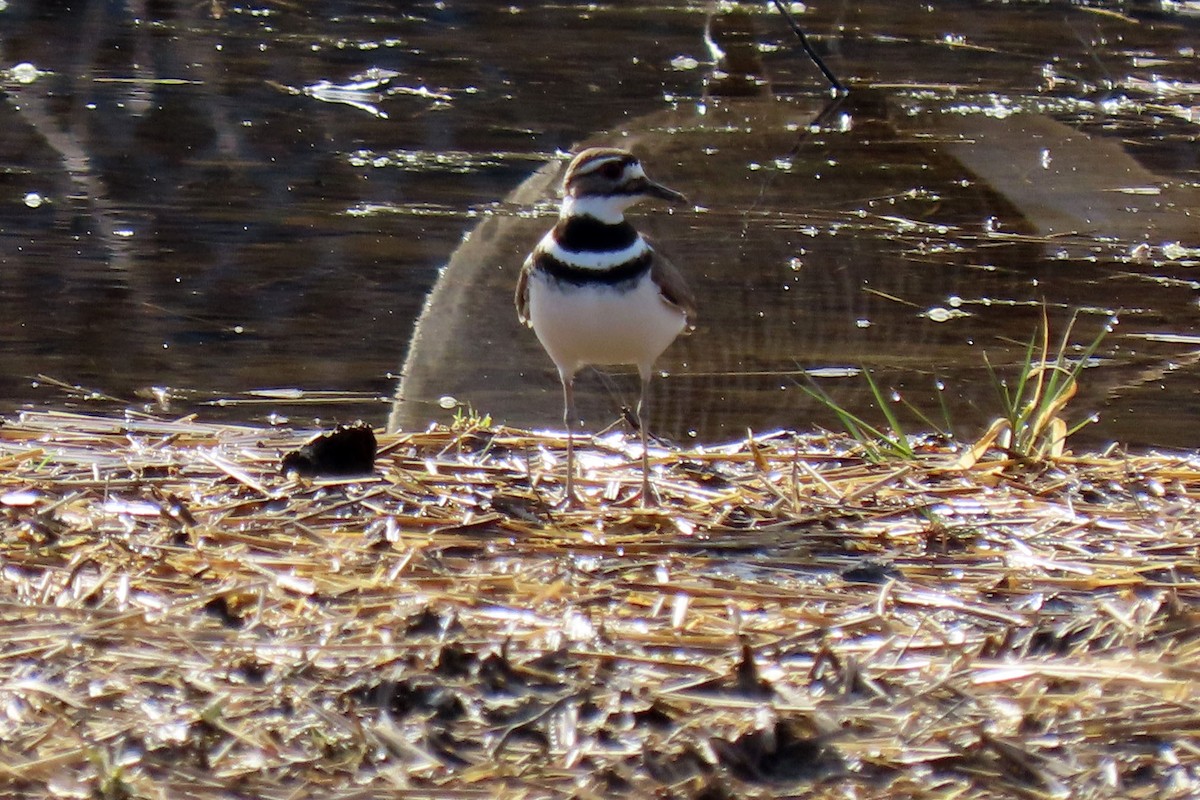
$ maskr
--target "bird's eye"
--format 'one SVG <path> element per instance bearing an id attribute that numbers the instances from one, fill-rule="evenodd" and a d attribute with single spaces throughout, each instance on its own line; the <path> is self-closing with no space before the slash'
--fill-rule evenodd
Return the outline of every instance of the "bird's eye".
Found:
<path id="1" fill-rule="evenodd" d="M 602 167 L 600 171 L 603 177 L 612 180 L 620 178 L 624 171 L 623 165 L 617 162 L 610 162 Z"/>

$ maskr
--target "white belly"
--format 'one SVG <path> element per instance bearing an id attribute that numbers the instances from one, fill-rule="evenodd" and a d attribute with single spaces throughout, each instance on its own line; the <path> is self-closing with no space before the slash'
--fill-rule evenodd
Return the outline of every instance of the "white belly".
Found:
<path id="1" fill-rule="evenodd" d="M 542 275 L 533 275 L 529 285 L 529 315 L 536 335 L 562 374 L 570 376 L 586 365 L 634 364 L 645 377 L 650 374 L 654 362 L 685 327 L 685 317 L 682 311 L 664 301 L 648 275 L 644 276 L 630 289 L 595 284 L 580 286 L 559 283 Z"/>

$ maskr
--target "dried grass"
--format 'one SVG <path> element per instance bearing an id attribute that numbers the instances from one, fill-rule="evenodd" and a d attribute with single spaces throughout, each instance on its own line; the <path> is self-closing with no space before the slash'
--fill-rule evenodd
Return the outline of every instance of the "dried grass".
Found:
<path id="1" fill-rule="evenodd" d="M 1200 785 L 1200 617 L 1196 527 L 1200 456 L 1063 456 L 1034 469 L 991 453 L 968 470 L 954 468 L 956 453 L 929 443 L 914 463 L 870 464 L 840 437 L 766 436 L 725 448 L 660 453 L 662 511 L 629 508 L 639 478 L 622 438 L 605 438 L 588 447 L 587 509 L 563 514 L 549 508 L 564 443 L 559 437 L 504 429 L 460 429 L 383 437 L 374 479 L 299 481 L 278 475 L 279 457 L 303 438 L 292 432 L 140 417 L 109 418 L 38 412 L 9 421 L 0 436 L 0 786 L 6 793 L 71 797 L 682 797 L 945 798 L 982 797 L 1195 797 Z"/>

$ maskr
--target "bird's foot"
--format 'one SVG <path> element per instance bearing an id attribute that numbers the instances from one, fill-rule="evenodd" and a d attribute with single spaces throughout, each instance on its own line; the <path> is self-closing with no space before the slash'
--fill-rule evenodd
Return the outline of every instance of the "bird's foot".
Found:
<path id="1" fill-rule="evenodd" d="M 554 509 L 561 511 L 574 511 L 582 509 L 585 505 L 582 499 L 576 493 L 573 487 L 568 486 L 565 491 L 562 498 L 555 504 Z"/>
<path id="2" fill-rule="evenodd" d="M 641 489 L 634 497 L 637 501 L 637 506 L 642 509 L 659 509 L 661 504 L 659 497 L 648 480 L 644 480 Z"/>

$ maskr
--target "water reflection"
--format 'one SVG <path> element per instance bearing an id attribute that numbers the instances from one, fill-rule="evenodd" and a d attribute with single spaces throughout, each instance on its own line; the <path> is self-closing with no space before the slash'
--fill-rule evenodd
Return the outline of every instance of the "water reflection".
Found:
<path id="1" fill-rule="evenodd" d="M 819 75 L 799 57 L 778 17 L 752 9 L 756 32 L 746 38 L 769 72 L 771 96 L 735 96 L 713 81 L 703 40 L 707 3 L 618 7 L 413 3 L 396 12 L 356 1 L 295 6 L 128 2 L 11 4 L 1 13 L 0 244 L 4 406 L 65 400 L 29 378 L 42 372 L 130 401 L 175 397 L 171 410 L 245 418 L 281 411 L 306 425 L 315 416 L 383 420 L 385 407 L 360 398 L 390 396 L 401 353 L 409 365 L 395 422 L 414 426 L 450 416 L 437 402 L 447 394 L 516 424 L 555 425 L 557 380 L 531 334 L 516 327 L 510 299 L 514 271 L 553 211 L 555 151 L 583 141 L 620 141 L 639 150 L 661 179 L 686 191 L 702 208 L 641 218 L 689 275 L 702 301 L 701 331 L 667 351 L 654 428 L 678 438 L 726 438 L 750 426 L 830 424 L 797 388 L 806 373 L 847 374 L 865 365 L 909 400 L 977 428 L 995 412 L 981 353 L 1000 363 L 1016 360 L 1046 304 L 1058 330 L 1077 306 L 1086 309 L 1079 339 L 1089 339 L 1115 309 L 1124 313 L 1074 405 L 1104 416 L 1091 437 L 1197 446 L 1196 209 L 1194 26 L 1181 14 L 1130 18 L 1128 5 L 1006 7 L 964 2 L 923 14 L 882 2 L 813 5 L 803 20 L 852 92 L 849 103 L 810 130 L 824 103 Z M 631 385 L 592 376 L 580 388 L 590 426 L 606 425 L 634 395 Z M 335 390 L 347 396 L 313 408 L 279 393 L 251 398 L 257 405 L 214 408 L 206 400 L 273 387 Z M 862 405 L 860 378 L 822 378 L 835 398 Z M 413 324 L 431 287 L 430 309 L 414 335 Z"/>
<path id="2" fill-rule="evenodd" d="M 1003 364 L 1019 358 L 1054 282 L 1080 283 L 1046 262 L 1049 239 L 1037 233 L 1044 221 L 1027 214 L 945 152 L 878 116 L 878 98 L 862 92 L 838 108 L 837 128 L 808 132 L 822 108 L 771 99 L 707 99 L 703 104 L 648 116 L 601 140 L 631 146 L 651 165 L 674 164 L 671 180 L 701 205 L 691 212 L 654 215 L 644 223 L 672 253 L 688 253 L 703 312 L 697 334 L 676 344 L 660 363 L 671 375 L 656 391 L 657 423 L 674 436 L 736 436 L 740 426 L 801 426 L 820 412 L 803 391 L 807 371 L 850 376 L 828 388 L 839 402 L 861 409 L 871 398 L 852 367 L 881 369 L 927 412 L 945 405 L 952 421 L 979 425 L 994 408 L 982 353 Z M 446 394 L 518 425 L 535 425 L 554 419 L 558 400 L 552 368 L 528 333 L 519 328 L 504 301 L 525 251 L 548 223 L 542 216 L 497 215 L 481 223 L 456 251 L 430 298 L 409 350 L 393 426 L 417 425 Z M 593 425 L 604 425 L 633 394 L 627 382 L 596 379 L 580 406 Z M 1049 301 L 1052 318 L 1061 328 L 1077 303 L 1089 307 L 1095 322 L 1082 326 L 1090 337 L 1123 304 L 1107 290 L 1086 299 Z M 555 209 L 543 201 L 559 178 L 556 164 L 532 176 L 507 202 L 549 216 Z M 1116 369 L 1090 386 L 1093 400 L 1117 378 Z M 1049 194 L 1057 200 L 1074 189 L 1060 182 Z M 938 378 L 951 392 L 936 398 Z M 531 388 L 519 395 L 510 389 L 523 383 Z"/>
<path id="3" fill-rule="evenodd" d="M 801 390 L 809 373 L 847 376 L 827 389 L 842 405 L 861 410 L 874 400 L 854 366 L 878 370 L 901 398 L 963 433 L 986 423 L 999 407 L 985 365 L 1017 363 L 1045 305 L 1056 330 L 1064 330 L 1075 307 L 1094 318 L 1078 332 L 1085 344 L 1120 310 L 1125 323 L 1104 349 L 1104 366 L 1090 372 L 1083 401 L 1095 409 L 1134 390 L 1181 353 L 1149 347 L 1157 320 L 1145 307 L 1148 291 L 1124 266 L 1155 252 L 1149 242 L 1188 240 L 1200 195 L 1192 185 L 1172 183 L 1142 166 L 1114 140 L 1080 132 L 1032 108 L 985 98 L 917 98 L 858 88 L 847 101 L 826 108 L 772 95 L 710 96 L 641 118 L 588 142 L 630 145 L 650 164 L 675 164 L 669 179 L 702 204 L 691 213 L 648 221 L 660 241 L 689 256 L 703 307 L 700 331 L 673 347 L 663 362 L 671 377 L 656 387 L 657 424 L 675 437 L 721 438 L 738 435 L 743 426 L 797 426 L 835 421 Z M 432 294 L 411 345 L 391 424 L 420 425 L 438 396 L 454 397 L 521 426 L 554 420 L 557 397 L 552 369 L 500 302 L 523 255 L 547 222 L 507 215 L 482 222 L 455 253 Z M 598 379 L 581 405 L 594 426 L 607 423 L 632 394 L 627 385 Z M 507 202 L 552 213 L 547 205 L 531 205 L 551 193 L 559 172 L 549 167 L 531 176 Z M 1132 435 L 1116 414 L 1092 436 Z M 1166 434 L 1187 436 L 1194 419 Z M 517 395 L 509 388 L 523 381 L 531 390 Z"/>

